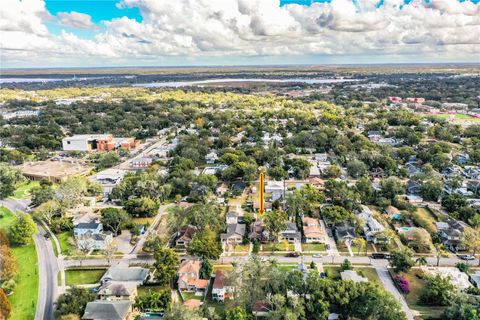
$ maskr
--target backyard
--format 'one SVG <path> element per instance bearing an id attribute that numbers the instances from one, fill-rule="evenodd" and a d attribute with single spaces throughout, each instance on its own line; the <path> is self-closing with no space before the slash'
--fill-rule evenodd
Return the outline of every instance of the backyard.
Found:
<path id="1" fill-rule="evenodd" d="M 61 250 L 62 255 L 67 256 L 72 254 L 72 245 L 71 241 L 72 237 L 72 233 L 70 231 L 66 231 L 59 234 L 57 234 L 57 238 L 58 238 Z M 56 247 L 55 245 L 54 248 Z"/>
<path id="2" fill-rule="evenodd" d="M 19 199 L 24 198 L 29 196 L 32 188 L 39 186 L 39 182 L 37 181 L 29 181 L 25 183 L 24 183 L 17 188 L 14 192 L 13 196 L 10 198 Z"/>

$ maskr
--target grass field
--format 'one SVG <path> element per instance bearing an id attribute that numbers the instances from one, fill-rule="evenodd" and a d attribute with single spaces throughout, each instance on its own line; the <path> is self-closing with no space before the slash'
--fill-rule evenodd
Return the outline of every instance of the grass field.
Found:
<path id="1" fill-rule="evenodd" d="M 66 285 L 71 286 L 75 285 L 92 284 L 98 283 L 100 279 L 106 271 L 105 269 L 73 269 L 65 271 L 66 281 Z"/>
<path id="2" fill-rule="evenodd" d="M 309 251 L 318 252 L 322 252 L 326 250 L 325 245 L 326 244 L 320 243 L 316 243 L 318 244 L 312 243 L 305 243 L 303 244 L 302 245 L 302 251 Z"/>
<path id="3" fill-rule="evenodd" d="M 138 295 L 140 295 L 148 293 L 150 291 L 154 292 L 159 290 L 165 287 L 159 286 L 139 286 L 137 289 Z"/>
<path id="4" fill-rule="evenodd" d="M 0 207 L 0 229 L 4 229 L 6 231 L 10 225 L 14 222 L 15 218 L 15 216 L 11 211 L 4 207 Z"/>
<path id="5" fill-rule="evenodd" d="M 65 232 L 63 232 L 57 235 L 57 237 L 59 241 L 61 249 L 63 255 L 67 256 L 71 254 L 72 254 L 72 247 L 71 240 L 70 240 L 72 236 L 71 232 L 67 231 Z"/>
<path id="6" fill-rule="evenodd" d="M 340 279 L 340 274 L 341 270 L 339 266 L 324 266 L 324 271 L 327 275 L 328 278 L 335 279 Z"/>
<path id="7" fill-rule="evenodd" d="M 18 199 L 28 197 L 32 188 L 39 186 L 39 182 L 37 181 L 30 181 L 21 185 L 15 190 L 13 195 L 12 198 L 14 198 Z"/>
<path id="8" fill-rule="evenodd" d="M 357 273 L 360 275 L 367 278 L 370 282 L 374 282 L 380 284 L 381 284 L 381 281 L 375 268 L 369 267 L 354 267 L 353 270 L 358 272 Z"/>
<path id="9" fill-rule="evenodd" d="M 234 249 L 234 252 L 248 252 L 250 247 L 247 243 L 247 245 L 235 245 L 233 249 Z"/>
<path id="10" fill-rule="evenodd" d="M 453 116 L 455 122 L 463 122 L 467 121 L 472 122 L 480 122 L 480 118 L 476 118 L 469 115 L 460 113 L 454 114 L 448 114 L 442 113 L 444 114 L 425 114 L 425 116 L 429 117 L 433 117 L 443 119 L 448 119 Z"/>
<path id="11" fill-rule="evenodd" d="M 435 218 L 428 209 L 424 208 L 417 208 L 417 209 L 413 214 L 418 222 L 420 222 L 420 227 L 424 227 L 428 232 L 434 233 L 437 231 L 436 224 L 435 226 L 436 219 Z"/>
<path id="12" fill-rule="evenodd" d="M 17 262 L 18 274 L 16 278 L 16 284 L 13 294 L 9 296 L 10 304 L 11 302 L 12 311 L 9 319 L 14 320 L 34 319 L 35 315 L 38 293 L 38 287 L 39 283 L 38 272 L 37 256 L 34 243 L 28 245 L 19 247 L 12 246 L 12 252 Z M 1 218 L 0 219 L 0 229 L 7 230 L 10 225 L 14 222 L 15 216 L 11 211 L 1 206 L 0 211 Z"/>
<path id="13" fill-rule="evenodd" d="M 288 245 L 287 245 L 283 243 L 266 243 L 268 244 L 263 244 L 261 247 L 261 251 L 294 251 L 294 245 L 289 243 Z"/>
<path id="14" fill-rule="evenodd" d="M 154 219 L 154 217 L 143 217 L 141 218 L 132 218 L 132 222 L 133 222 L 140 225 L 151 225 L 153 223 Z"/>
<path id="15" fill-rule="evenodd" d="M 188 292 L 182 291 L 183 300 L 185 301 L 187 300 L 194 299 L 199 300 L 203 300 L 203 296 L 198 296 L 193 292 Z"/>

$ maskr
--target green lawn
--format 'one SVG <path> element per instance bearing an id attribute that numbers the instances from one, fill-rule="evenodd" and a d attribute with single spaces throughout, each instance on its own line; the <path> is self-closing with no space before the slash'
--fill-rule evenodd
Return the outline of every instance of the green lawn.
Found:
<path id="1" fill-rule="evenodd" d="M 353 270 L 357 272 L 360 275 L 367 278 L 370 282 L 375 282 L 381 284 L 381 281 L 375 268 L 369 267 L 354 267 Z"/>
<path id="2" fill-rule="evenodd" d="M 59 241 L 61 250 L 63 255 L 67 256 L 71 254 L 72 252 L 72 247 L 71 240 L 72 234 L 70 231 L 66 231 L 56 235 Z"/>
<path id="3" fill-rule="evenodd" d="M 250 247 L 247 243 L 247 245 L 235 245 L 234 248 L 234 252 L 248 252 Z"/>
<path id="4" fill-rule="evenodd" d="M 476 118 L 466 114 L 458 113 L 456 114 L 425 114 L 426 116 L 431 117 L 446 119 L 451 118 L 449 117 L 454 116 L 454 121 L 457 122 L 471 121 L 472 122 L 480 122 L 480 118 Z"/>
<path id="5" fill-rule="evenodd" d="M 14 222 L 15 218 L 15 216 L 11 211 L 4 207 L 0 207 L 0 228 L 5 230 L 6 231 L 10 225 Z"/>
<path id="6" fill-rule="evenodd" d="M 340 279 L 340 274 L 341 270 L 339 266 L 324 266 L 324 271 L 326 274 L 328 278 L 335 279 Z"/>
<path id="7" fill-rule="evenodd" d="M 183 300 L 185 301 L 188 300 L 192 299 L 203 300 L 203 297 L 201 296 L 196 296 L 194 292 L 190 292 L 182 291 Z"/>
<path id="8" fill-rule="evenodd" d="M 322 252 L 326 250 L 325 244 L 321 243 L 303 243 L 302 246 L 302 251 L 309 251 L 318 252 Z"/>
<path id="9" fill-rule="evenodd" d="M 98 283 L 100 279 L 104 274 L 106 270 L 104 269 L 72 269 L 65 271 L 66 281 L 66 285 L 71 286 L 75 285 L 92 284 Z"/>
<path id="10" fill-rule="evenodd" d="M 39 182 L 37 181 L 30 181 L 21 185 L 15 190 L 13 195 L 12 198 L 16 198 L 16 199 L 28 197 L 32 188 L 39 186 Z"/>
<path id="11" fill-rule="evenodd" d="M 159 286 L 139 286 L 137 289 L 138 295 L 140 295 L 148 293 L 149 290 L 153 292 L 158 291 L 165 287 Z"/>
<path id="12" fill-rule="evenodd" d="M 16 286 L 14 290 L 14 294 L 9 297 L 12 308 L 12 312 L 9 320 L 15 320 L 34 319 L 37 301 L 39 280 L 38 275 L 38 271 L 37 256 L 34 243 L 23 247 L 13 247 L 12 250 L 17 262 L 19 272 L 16 281 Z"/>
<path id="13" fill-rule="evenodd" d="M 35 315 L 37 301 L 39 280 L 38 275 L 38 262 L 34 243 L 20 247 L 12 247 L 12 252 L 17 262 L 18 274 L 16 278 L 16 286 L 13 294 L 9 296 L 12 309 L 11 315 L 9 319 L 16 320 L 33 319 Z M 11 211 L 4 207 L 0 207 L 0 211 L 2 218 L 0 218 L 0 229 L 7 230 L 10 225 L 14 222 L 15 216 Z"/>
<path id="14" fill-rule="evenodd" d="M 156 217 L 143 217 L 139 218 L 132 218 L 132 222 L 136 223 L 134 224 L 145 225 L 151 225 L 153 222 L 155 218 Z"/>
<path id="15" fill-rule="evenodd" d="M 262 245 L 262 250 L 260 251 L 294 251 L 294 245 L 289 243 L 286 247 L 285 243 L 268 243 Z"/>

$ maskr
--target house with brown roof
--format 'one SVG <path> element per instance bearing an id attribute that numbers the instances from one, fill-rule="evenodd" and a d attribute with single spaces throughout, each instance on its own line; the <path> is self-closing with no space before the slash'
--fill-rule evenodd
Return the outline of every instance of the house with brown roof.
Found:
<path id="1" fill-rule="evenodd" d="M 178 233 L 175 243 L 177 247 L 187 247 L 189 243 L 192 239 L 194 235 L 197 231 L 197 228 L 191 225 L 187 225 L 187 226 L 182 227 L 180 231 Z"/>
<path id="2" fill-rule="evenodd" d="M 250 232 L 248 235 L 249 240 L 251 241 L 255 241 L 264 242 L 268 241 L 269 235 L 268 236 L 268 231 L 265 230 L 264 224 L 262 220 L 256 220 L 251 224 L 250 228 Z"/>
<path id="3" fill-rule="evenodd" d="M 231 284 L 231 280 L 227 276 L 222 270 L 217 270 L 215 274 L 215 278 L 212 287 L 212 300 L 216 302 L 222 302 L 227 299 L 228 300 L 234 298 L 234 288 Z"/>
<path id="4" fill-rule="evenodd" d="M 305 243 L 317 243 L 315 242 L 324 243 L 325 241 L 325 233 L 318 220 L 318 219 L 313 218 L 309 217 L 304 217 L 302 220 L 304 239 L 305 239 Z"/>
<path id="5" fill-rule="evenodd" d="M 195 291 L 201 291 L 205 290 L 208 286 L 208 280 L 205 280 L 200 279 L 200 275 L 201 261 L 197 260 L 184 260 L 180 265 L 177 273 L 178 279 L 177 283 L 180 290 Z M 198 280 L 202 280 L 202 281 L 198 281 Z"/>

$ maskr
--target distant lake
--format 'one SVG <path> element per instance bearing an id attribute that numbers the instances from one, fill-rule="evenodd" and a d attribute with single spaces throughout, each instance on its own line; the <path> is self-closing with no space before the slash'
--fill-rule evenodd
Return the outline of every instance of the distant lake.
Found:
<path id="1" fill-rule="evenodd" d="M 245 79 L 239 78 L 234 78 L 230 79 L 226 78 L 227 79 L 214 79 L 191 81 L 165 82 L 159 82 L 145 83 L 135 84 L 132 86 L 152 88 L 153 87 L 171 87 L 194 86 L 200 86 L 209 84 L 222 83 L 249 82 L 258 82 L 281 83 L 295 83 L 318 84 L 323 84 L 336 83 L 347 82 L 360 81 L 357 79 L 346 79 L 342 78 L 330 79 L 303 79 L 299 78 L 285 79 L 274 79 L 252 78 Z"/>
<path id="2" fill-rule="evenodd" d="M 25 78 L 19 77 L 0 77 L 0 84 L 9 83 L 41 83 L 48 82 L 69 81 L 82 81 L 99 79 L 108 78 L 106 77 L 80 77 L 72 78 L 74 77 L 62 78 L 35 78 L 23 77 Z"/>

